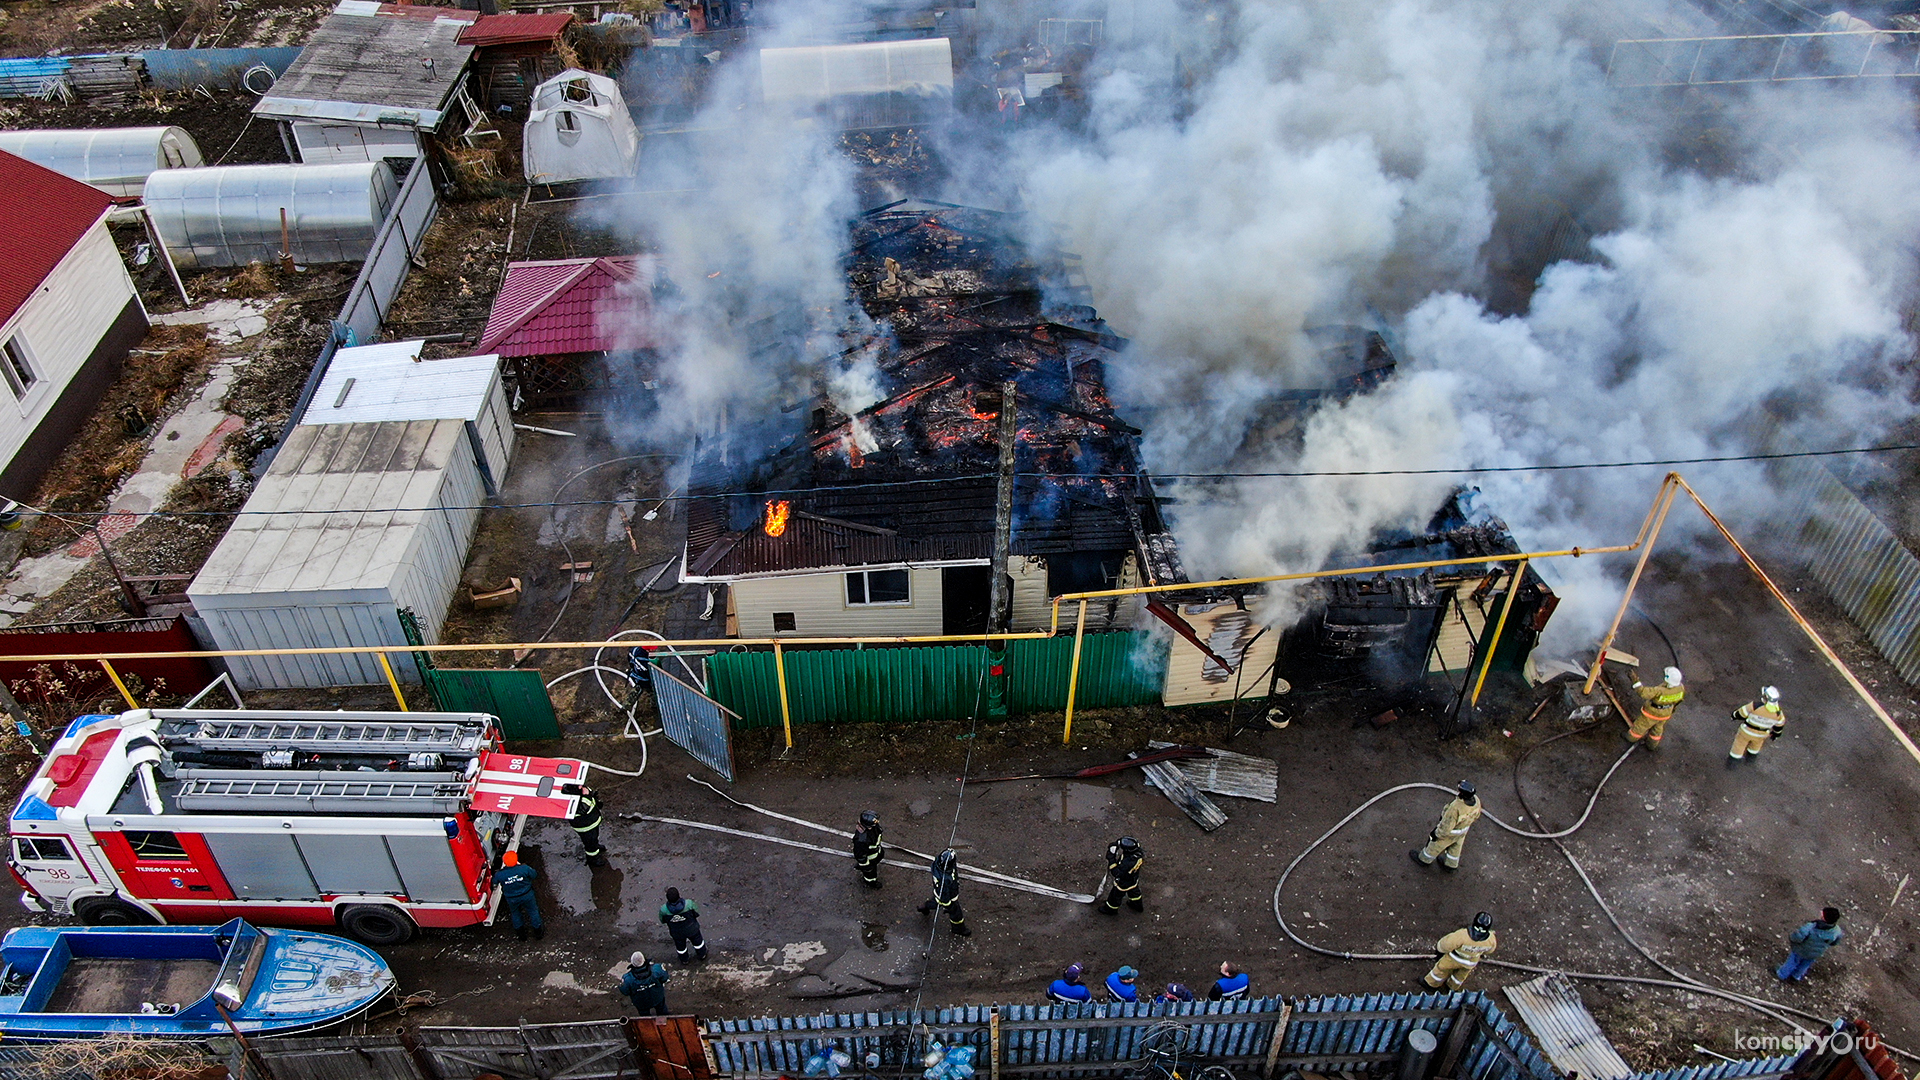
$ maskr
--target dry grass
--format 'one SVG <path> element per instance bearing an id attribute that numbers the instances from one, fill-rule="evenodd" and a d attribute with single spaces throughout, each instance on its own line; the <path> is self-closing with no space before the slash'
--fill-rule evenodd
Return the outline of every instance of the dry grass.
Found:
<path id="1" fill-rule="evenodd" d="M 106 1076 L 138 1077 L 142 1080 L 209 1080 L 226 1075 L 225 1067 L 193 1045 L 128 1035 L 108 1035 L 91 1040 L 19 1047 L 16 1052 L 28 1053 L 44 1075 L 59 1076 L 76 1073 Z"/>

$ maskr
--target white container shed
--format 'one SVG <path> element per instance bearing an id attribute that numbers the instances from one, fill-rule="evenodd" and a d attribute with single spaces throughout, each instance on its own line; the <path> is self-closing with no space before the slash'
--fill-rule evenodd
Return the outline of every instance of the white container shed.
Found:
<path id="1" fill-rule="evenodd" d="M 0 149 L 97 188 L 117 198 L 140 198 L 150 175 L 160 170 L 198 167 L 204 163 L 202 153 L 189 133 L 176 126 L 62 130 L 25 130 L 0 132 Z"/>
<path id="2" fill-rule="evenodd" d="M 466 423 L 469 440 L 484 465 L 482 480 L 491 496 L 505 477 L 514 446 L 514 430 L 498 355 L 421 360 L 424 342 L 416 340 L 342 348 L 335 353 L 300 423 L 304 425 L 353 424 L 439 419 L 461 420 Z"/>
<path id="3" fill-rule="evenodd" d="M 398 196 L 398 181 L 384 161 L 323 165 L 249 165 L 165 170 L 148 178 L 144 199 L 164 242 L 178 266 L 239 266 L 254 261 L 271 262 L 278 259 L 282 243 L 282 210 L 286 220 L 286 236 L 295 262 L 306 265 L 362 261 L 368 254 L 387 212 Z"/>
<path id="4" fill-rule="evenodd" d="M 893 126 L 933 119 L 950 109 L 953 89 L 953 63 L 949 39 L 939 38 L 835 45 L 760 49 L 761 99 L 770 107 L 811 115 L 848 129 Z"/>
<path id="5" fill-rule="evenodd" d="M 392 647 L 389 659 L 400 678 L 419 679 L 398 620 L 397 608 L 412 608 L 427 642 L 436 642 L 460 578 L 485 495 L 479 466 L 461 419 L 295 426 L 240 514 L 186 592 L 220 650 L 380 645 Z M 230 669 L 241 688 L 293 688 L 380 684 L 385 678 L 375 654 L 227 658 Z"/>
<path id="6" fill-rule="evenodd" d="M 634 174 L 641 139 L 615 80 L 578 69 L 570 69 L 539 85 L 533 94 L 523 136 L 523 170 L 529 183 L 554 184 L 584 180 L 629 177 Z"/>

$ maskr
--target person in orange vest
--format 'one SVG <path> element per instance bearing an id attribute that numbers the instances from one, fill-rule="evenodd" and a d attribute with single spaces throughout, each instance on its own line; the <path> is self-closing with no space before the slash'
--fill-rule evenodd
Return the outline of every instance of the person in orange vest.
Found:
<path id="1" fill-rule="evenodd" d="M 1630 724 L 1627 737 L 1630 742 L 1639 743 L 1644 739 L 1649 749 L 1658 749 L 1666 726 L 1673 716 L 1677 705 L 1686 697 L 1681 670 L 1672 666 L 1665 668 L 1663 682 L 1655 687 L 1646 687 L 1636 678 L 1633 688 L 1641 701 L 1640 716 Z"/>
<path id="2" fill-rule="evenodd" d="M 1480 962 L 1496 950 L 1498 942 L 1493 930 L 1493 918 L 1489 912 L 1479 912 L 1469 927 L 1459 929 L 1439 939 L 1435 948 L 1439 955 L 1432 969 L 1423 978 L 1424 985 L 1435 990 L 1444 987 L 1459 992 Z"/>
<path id="3" fill-rule="evenodd" d="M 1733 718 L 1740 722 L 1729 755 L 1729 764 L 1757 757 L 1763 745 L 1782 732 L 1786 721 L 1780 702 L 1780 692 L 1775 686 L 1764 686 L 1761 691 L 1761 699 L 1742 706 L 1733 712 Z"/>

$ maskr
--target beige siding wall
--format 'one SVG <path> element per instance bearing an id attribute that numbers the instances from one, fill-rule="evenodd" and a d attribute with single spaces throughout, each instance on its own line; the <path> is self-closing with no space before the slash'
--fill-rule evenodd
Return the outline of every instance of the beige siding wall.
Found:
<path id="1" fill-rule="evenodd" d="M 774 636 L 773 613 L 792 612 L 795 617 L 794 637 L 939 635 L 942 631 L 942 571 L 937 568 L 912 568 L 910 573 L 910 601 L 903 605 L 848 606 L 843 572 L 839 572 L 741 580 L 731 583 L 740 636 L 749 638 Z"/>
<path id="2" fill-rule="evenodd" d="M 0 383 L 0 462 L 11 460 L 53 405 L 134 295 L 134 287 L 103 221 L 97 223 L 66 256 L 0 333 L 0 343 L 18 334 L 31 354 L 37 380 L 18 401 L 4 383 Z"/>
<path id="3" fill-rule="evenodd" d="M 1047 586 L 1047 569 L 1044 557 L 1016 556 L 1010 562 L 1010 575 L 1014 581 L 1013 607 L 1011 628 L 1016 631 L 1044 630 L 1051 624 L 1051 599 Z M 1091 632 L 1126 629 L 1136 626 L 1144 608 L 1144 599 L 1138 596 L 1089 602 L 1087 628 Z M 1140 585 L 1136 558 L 1129 553 L 1114 588 L 1131 588 Z M 1061 605 L 1060 625 L 1063 630 L 1071 630 L 1077 615 L 1077 602 Z"/>
<path id="4" fill-rule="evenodd" d="M 1261 628 L 1252 618 L 1229 601 L 1214 605 L 1181 605 L 1176 609 L 1215 652 L 1238 666 L 1230 673 L 1213 664 L 1200 650 L 1182 637 L 1173 636 L 1163 694 L 1163 705 L 1171 706 L 1233 699 L 1237 680 L 1241 697 L 1264 697 L 1269 680 L 1268 668 L 1276 656 L 1280 633 L 1271 630 L 1246 647 Z"/>

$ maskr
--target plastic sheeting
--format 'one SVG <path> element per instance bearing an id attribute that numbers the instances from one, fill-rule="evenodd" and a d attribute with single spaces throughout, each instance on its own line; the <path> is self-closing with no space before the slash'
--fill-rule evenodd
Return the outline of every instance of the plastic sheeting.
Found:
<path id="1" fill-rule="evenodd" d="M 327 165 L 255 165 L 167 170 L 154 174 L 147 182 L 145 200 L 174 261 L 181 266 L 230 266 L 277 260 L 281 250 L 283 209 L 287 241 L 294 261 L 305 265 L 364 260 L 399 189 L 392 170 L 382 162 L 363 162 Z"/>
<path id="2" fill-rule="evenodd" d="M 639 149 L 639 135 L 617 84 L 610 78 L 571 68 L 536 88 L 524 130 L 523 160 L 525 176 L 529 183 L 552 184 L 632 176 Z"/>
<path id="3" fill-rule="evenodd" d="M 190 134 L 177 126 L 62 130 L 25 130 L 0 132 L 0 149 L 121 198 L 140 198 L 150 175 L 159 170 L 202 166 L 202 153 Z"/>
<path id="4" fill-rule="evenodd" d="M 836 45 L 762 49 L 760 53 L 762 97 L 769 106 L 813 116 L 842 128 L 883 127 L 919 122 L 939 115 L 950 109 L 953 83 L 953 62 L 948 38 Z"/>

